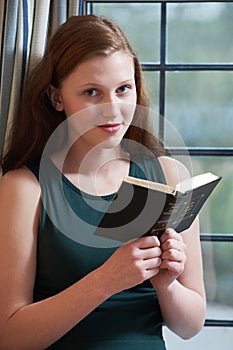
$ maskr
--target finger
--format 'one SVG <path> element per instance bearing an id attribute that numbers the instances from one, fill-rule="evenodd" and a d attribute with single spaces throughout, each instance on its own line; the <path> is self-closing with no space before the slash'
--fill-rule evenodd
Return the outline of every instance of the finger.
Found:
<path id="1" fill-rule="evenodd" d="M 174 249 L 182 252 L 186 252 L 186 246 L 184 242 L 182 241 L 184 240 L 171 239 L 166 240 L 164 243 L 163 243 L 161 247 L 163 251 L 169 250 L 170 249 Z"/>
<path id="2" fill-rule="evenodd" d="M 162 261 L 160 257 L 156 257 L 158 258 L 147 259 L 149 260 L 144 261 L 143 265 L 146 271 L 147 270 L 152 270 L 156 268 L 159 268 L 162 262 Z"/>
<path id="3" fill-rule="evenodd" d="M 141 249 L 140 254 L 141 252 L 141 259 L 145 260 L 153 258 L 160 257 L 162 253 L 162 250 L 158 247 L 155 247 L 146 249 L 145 248 Z"/>
<path id="4" fill-rule="evenodd" d="M 184 264 L 179 262 L 167 260 L 164 260 L 161 262 L 160 269 L 164 269 L 168 270 L 174 274 L 174 275 L 178 276 L 183 272 L 184 268 Z"/>
<path id="5" fill-rule="evenodd" d="M 135 244 L 138 248 L 142 249 L 146 249 L 152 247 L 158 247 L 160 246 L 160 242 L 158 238 L 155 236 L 144 236 L 146 237 L 142 237 L 134 241 L 133 244 Z"/>
<path id="6" fill-rule="evenodd" d="M 182 236 L 180 235 L 182 234 L 177 233 L 174 229 L 168 228 L 168 230 L 167 228 L 163 234 L 162 235 L 160 240 L 162 244 L 163 243 L 168 239 L 172 239 L 183 240 Z"/>
<path id="7" fill-rule="evenodd" d="M 162 261 L 166 261 L 183 262 L 183 264 L 186 260 L 186 255 L 181 251 L 173 249 L 166 250 L 168 251 L 163 252 L 161 257 Z"/>
<path id="8" fill-rule="evenodd" d="M 148 280 L 154 276 L 159 273 L 160 269 L 159 267 L 155 268 L 146 270 L 145 276 L 145 280 Z"/>

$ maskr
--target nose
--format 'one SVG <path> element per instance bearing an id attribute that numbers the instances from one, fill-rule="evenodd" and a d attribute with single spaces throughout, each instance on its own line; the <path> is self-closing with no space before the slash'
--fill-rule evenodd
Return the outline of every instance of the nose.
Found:
<path id="1" fill-rule="evenodd" d="M 102 116 L 106 118 L 115 118 L 120 115 L 120 106 L 119 102 L 117 102 L 113 100 L 111 100 L 111 101 L 103 103 L 101 106 L 101 108 Z"/>

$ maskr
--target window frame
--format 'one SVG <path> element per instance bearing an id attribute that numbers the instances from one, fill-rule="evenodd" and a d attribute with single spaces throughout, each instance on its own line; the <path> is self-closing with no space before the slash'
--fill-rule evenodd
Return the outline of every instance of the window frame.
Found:
<path id="1" fill-rule="evenodd" d="M 188 64 L 166 63 L 166 51 L 167 29 L 167 3 L 191 3 L 200 2 L 204 3 L 213 2 L 229 2 L 233 3 L 231 0 L 224 1 L 224 0 L 215 1 L 201 0 L 172 0 L 168 1 L 164 0 L 148 0 L 144 1 L 134 0 L 83 0 L 82 8 L 83 10 L 83 14 L 91 13 L 93 12 L 92 3 L 144 3 L 142 4 L 151 3 L 160 3 L 161 7 L 160 42 L 160 63 L 146 62 L 141 62 L 142 69 L 146 72 L 159 72 L 159 134 L 162 140 L 164 137 L 164 129 L 165 125 L 164 121 L 166 93 L 166 72 L 179 71 L 233 71 L 233 64 L 224 63 L 218 64 L 206 63 L 208 64 Z M 170 154 L 179 155 L 184 155 L 188 152 L 192 158 L 192 156 L 231 157 L 233 156 L 233 147 L 189 147 L 181 148 L 169 147 L 168 150 Z M 233 243 L 233 233 L 225 234 L 227 233 L 201 233 L 200 238 L 202 242 L 226 242 Z M 212 327 L 233 327 L 233 319 L 213 319 L 207 318 L 205 322 L 205 326 Z"/>

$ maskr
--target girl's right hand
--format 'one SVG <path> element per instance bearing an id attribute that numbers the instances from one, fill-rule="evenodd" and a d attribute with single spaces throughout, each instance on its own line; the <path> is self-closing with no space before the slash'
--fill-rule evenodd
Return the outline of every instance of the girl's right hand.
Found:
<path id="1" fill-rule="evenodd" d="M 155 236 L 146 236 L 126 243 L 117 249 L 111 257 L 103 264 L 101 268 L 108 283 L 109 293 L 114 294 L 123 290 L 128 289 L 149 279 L 158 273 L 161 262 L 161 252 L 159 239 Z"/>

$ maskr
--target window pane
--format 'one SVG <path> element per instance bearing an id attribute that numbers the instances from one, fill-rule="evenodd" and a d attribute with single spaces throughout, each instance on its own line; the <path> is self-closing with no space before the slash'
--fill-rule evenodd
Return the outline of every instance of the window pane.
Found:
<path id="1" fill-rule="evenodd" d="M 134 49 L 138 55 L 141 61 L 149 61 L 158 62 L 160 55 L 159 51 L 160 43 L 160 4 L 156 3 L 118 3 L 114 2 L 108 3 L 101 3 L 93 3 L 93 14 L 108 16 L 118 23 L 129 39 Z"/>
<path id="2" fill-rule="evenodd" d="M 192 168 L 192 174 L 198 174 L 210 171 L 222 177 L 221 181 L 216 188 L 205 204 L 200 213 L 200 218 L 201 232 L 206 233 L 232 233 L 232 222 L 233 224 L 232 215 L 233 191 L 232 181 L 233 167 L 232 157 L 195 156 L 191 158 Z"/>
<path id="3" fill-rule="evenodd" d="M 199 3 L 173 4 L 168 4 L 168 14 L 167 51 L 168 55 L 167 62 L 172 63 L 229 63 L 233 61 L 233 47 L 232 43 L 233 21 L 233 3 L 222 2 L 210 3 Z"/>
<path id="4" fill-rule="evenodd" d="M 206 349 L 217 350 L 221 349 L 226 350 L 232 350 L 232 328 L 208 327 L 203 328 L 201 332 L 194 337 L 189 340 L 183 340 L 179 338 L 179 337 L 175 335 L 164 326 L 164 334 L 166 342 L 167 349 L 176 350 L 174 349 L 185 350 L 201 350 Z"/>
<path id="5" fill-rule="evenodd" d="M 217 175 L 222 176 L 222 179 L 202 208 L 199 215 L 201 233 L 219 234 L 227 234 L 232 233 L 232 225 L 233 221 L 232 216 L 233 190 L 232 180 L 233 166 L 232 157 L 225 156 L 189 156 L 187 151 L 187 155 L 181 156 L 172 155 L 173 158 L 178 160 L 184 164 L 188 169 L 191 175 L 196 175 L 210 171 Z"/>
<path id="6" fill-rule="evenodd" d="M 233 319 L 233 300 L 232 296 L 233 290 L 233 262 L 232 258 L 233 254 L 233 242 L 202 242 L 203 261 L 204 279 L 207 298 L 207 318 L 212 319 L 226 319 L 230 320 Z"/>
<path id="7" fill-rule="evenodd" d="M 159 102 L 159 73 L 157 72 L 150 72 L 144 71 L 143 74 L 150 98 L 152 109 L 154 105 L 156 108 L 156 110 L 158 110 Z"/>
<path id="8" fill-rule="evenodd" d="M 167 96 L 165 110 L 165 115 L 183 137 L 184 141 L 187 146 L 207 147 L 233 147 L 233 141 L 232 137 L 233 133 L 232 93 L 233 89 L 233 72 L 213 71 L 191 71 L 189 72 L 168 72 L 166 82 L 166 92 Z M 167 134 L 166 139 L 172 142 L 172 135 Z"/>

